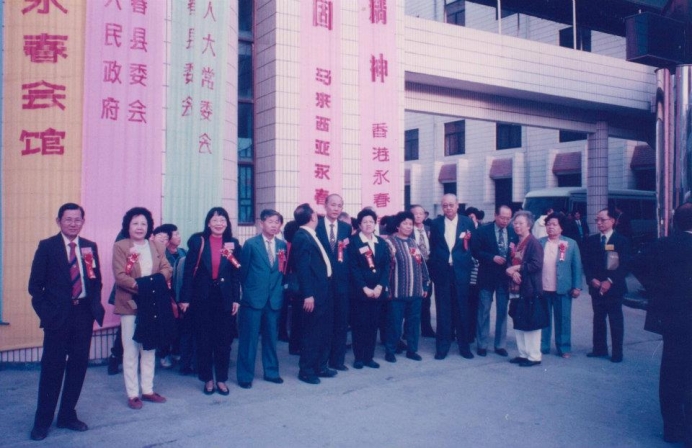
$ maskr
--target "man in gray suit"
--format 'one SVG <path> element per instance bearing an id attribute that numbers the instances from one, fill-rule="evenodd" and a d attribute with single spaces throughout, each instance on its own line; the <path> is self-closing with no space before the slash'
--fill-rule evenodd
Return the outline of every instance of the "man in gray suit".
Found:
<path id="1" fill-rule="evenodd" d="M 239 316 L 239 345 L 237 363 L 237 379 L 239 386 L 246 389 L 252 387 L 258 341 L 260 330 L 262 339 L 262 361 L 265 380 L 277 384 L 284 383 L 279 374 L 276 346 L 278 337 L 278 319 L 283 300 L 283 276 L 285 271 L 287 258 L 286 243 L 275 237 L 279 232 L 283 223 L 283 216 L 274 210 L 266 209 L 260 213 L 261 233 L 247 240 L 242 250 L 240 277 L 243 291 Z"/>

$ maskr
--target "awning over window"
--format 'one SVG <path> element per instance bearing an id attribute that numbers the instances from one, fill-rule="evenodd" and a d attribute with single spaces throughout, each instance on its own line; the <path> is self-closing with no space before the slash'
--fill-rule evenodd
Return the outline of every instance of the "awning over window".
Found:
<path id="1" fill-rule="evenodd" d="M 439 174 L 438 181 L 441 183 L 451 183 L 457 181 L 457 168 L 456 164 L 447 164 L 442 166 Z"/>
<path id="2" fill-rule="evenodd" d="M 655 150 L 648 145 L 639 145 L 635 147 L 632 159 L 629 167 L 633 170 L 655 169 L 656 163 Z"/>
<path id="3" fill-rule="evenodd" d="M 581 164 L 582 156 L 581 152 L 571 152 L 569 153 L 560 153 L 556 155 L 552 170 L 555 175 L 560 175 L 581 174 Z"/>
<path id="4" fill-rule="evenodd" d="M 490 168 L 489 177 L 493 179 L 503 179 L 512 178 L 512 168 L 513 166 L 511 158 L 504 158 L 500 159 L 494 159 Z"/>
<path id="5" fill-rule="evenodd" d="M 411 181 L 411 169 L 405 169 L 405 185 L 410 185 Z"/>

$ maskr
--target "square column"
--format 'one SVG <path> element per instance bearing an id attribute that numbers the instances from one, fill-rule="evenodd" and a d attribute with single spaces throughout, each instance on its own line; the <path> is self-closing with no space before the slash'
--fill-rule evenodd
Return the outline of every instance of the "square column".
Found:
<path id="1" fill-rule="evenodd" d="M 587 198 L 587 213 L 588 219 L 592 221 L 595 217 L 598 211 L 608 206 L 608 123 L 600 121 L 596 123 L 596 131 L 588 136 L 587 153 L 588 153 Z"/>

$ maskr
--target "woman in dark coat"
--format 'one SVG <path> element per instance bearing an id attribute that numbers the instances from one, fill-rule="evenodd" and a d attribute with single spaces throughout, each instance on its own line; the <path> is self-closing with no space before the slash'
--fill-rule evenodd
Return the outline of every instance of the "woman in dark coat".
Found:
<path id="1" fill-rule="evenodd" d="M 523 367 L 529 367 L 540 364 L 542 359 L 540 347 L 541 343 L 541 327 L 536 328 L 532 325 L 525 325 L 524 319 L 518 320 L 517 315 L 512 312 L 513 309 L 521 308 L 519 301 L 530 299 L 544 300 L 542 288 L 543 248 L 536 238 L 531 233 L 533 219 L 530 212 L 520 211 L 514 214 L 513 225 L 515 232 L 519 238 L 519 242 L 516 246 L 510 243 L 510 252 L 512 265 L 506 269 L 510 284 L 509 288 L 510 298 L 515 303 L 510 303 L 510 314 L 513 318 L 519 356 L 509 361 Z"/>
<path id="2" fill-rule="evenodd" d="M 348 249 L 348 258 L 351 286 L 353 350 L 355 359 L 353 367 L 360 370 L 365 366 L 373 368 L 379 368 L 379 364 L 373 360 L 378 326 L 385 302 L 389 297 L 390 254 L 386 242 L 374 233 L 376 226 L 377 216 L 375 212 L 370 209 L 364 209 L 356 216 L 360 231 L 349 238 Z"/>
<path id="3" fill-rule="evenodd" d="M 231 347 L 240 297 L 239 264 L 241 249 L 240 243 L 232 236 L 230 219 L 226 210 L 220 207 L 210 209 L 206 217 L 204 231 L 191 236 L 188 242 L 188 253 L 185 265 L 180 307 L 183 312 L 192 312 L 196 331 L 198 366 L 198 378 L 205 383 L 203 392 L 208 395 L 215 392 L 214 375 L 216 378 L 216 389 L 222 395 L 229 395 L 227 384 Z"/>

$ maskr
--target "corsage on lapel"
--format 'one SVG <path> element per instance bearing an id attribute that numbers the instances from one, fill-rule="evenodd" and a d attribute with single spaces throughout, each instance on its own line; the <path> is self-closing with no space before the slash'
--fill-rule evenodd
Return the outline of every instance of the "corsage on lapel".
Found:
<path id="1" fill-rule="evenodd" d="M 95 270 L 96 266 L 96 262 L 91 247 L 82 247 L 80 249 L 81 253 L 87 273 L 88 279 L 96 279 Z"/>
<path id="2" fill-rule="evenodd" d="M 222 256 L 226 258 L 235 268 L 240 268 L 241 266 L 237 259 L 233 256 L 233 251 L 235 247 L 233 242 L 225 242 L 223 247 L 221 251 Z"/>

